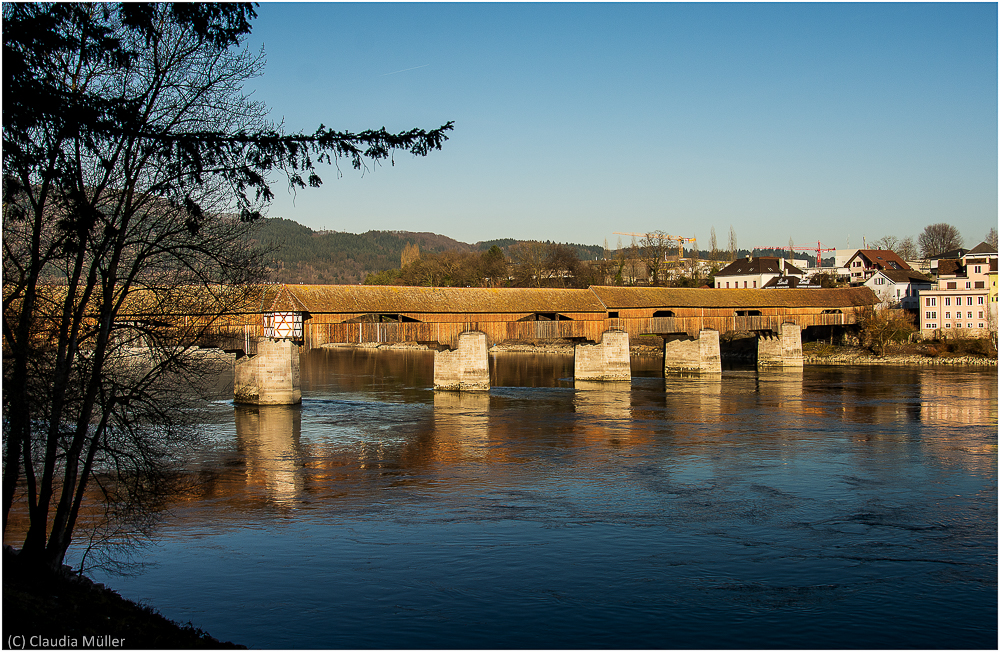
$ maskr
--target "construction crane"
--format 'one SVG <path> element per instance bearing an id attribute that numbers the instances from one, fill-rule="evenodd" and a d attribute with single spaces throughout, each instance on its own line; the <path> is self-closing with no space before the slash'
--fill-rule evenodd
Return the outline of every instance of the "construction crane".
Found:
<path id="1" fill-rule="evenodd" d="M 768 249 L 775 250 L 779 250 L 789 249 L 789 261 L 793 260 L 793 256 L 794 250 L 803 250 L 816 251 L 816 266 L 817 268 L 821 266 L 821 253 L 825 251 L 835 251 L 837 248 L 822 248 L 821 243 L 817 241 L 816 246 L 808 245 L 794 245 L 790 244 L 785 246 L 777 247 L 755 247 L 754 250 L 763 250 Z"/>
<path id="2" fill-rule="evenodd" d="M 683 259 L 684 242 L 695 242 L 698 240 L 693 237 L 689 238 L 680 236 L 676 236 L 656 233 L 642 233 L 620 232 L 612 232 L 617 235 L 625 235 L 635 237 L 661 237 L 671 242 L 677 241 L 678 251 L 678 260 Z"/>

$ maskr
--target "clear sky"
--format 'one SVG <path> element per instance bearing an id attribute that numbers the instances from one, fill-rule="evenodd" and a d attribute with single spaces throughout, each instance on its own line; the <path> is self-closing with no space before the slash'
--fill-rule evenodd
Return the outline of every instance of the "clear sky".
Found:
<path id="1" fill-rule="evenodd" d="M 889 4 L 533 3 L 414 4 L 264 3 L 260 5 L 249 44 L 266 48 L 267 68 L 252 88 L 286 129 L 312 131 L 321 123 L 339 130 L 433 128 L 453 119 L 456 127 L 442 150 L 420 159 L 405 153 L 362 176 L 345 164 L 340 179 L 334 169 L 320 170 L 324 187 L 300 191 L 294 199 L 280 185 L 270 213 L 315 228 L 359 233 L 374 229 L 436 232 L 468 243 L 506 237 L 615 246 L 620 232 L 663 231 L 697 240 L 707 250 L 712 226 L 720 248 L 726 248 L 731 225 L 741 248 L 822 242 L 824 247 L 858 247 L 884 235 L 917 236 L 929 223 L 948 222 L 960 230 L 968 247 L 979 243 L 998 219 L 998 12 L 996 3 Z"/>

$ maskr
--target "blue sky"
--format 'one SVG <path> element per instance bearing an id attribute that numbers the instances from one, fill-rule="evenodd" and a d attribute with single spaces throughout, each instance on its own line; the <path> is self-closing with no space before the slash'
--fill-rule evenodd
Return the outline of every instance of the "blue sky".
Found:
<path id="1" fill-rule="evenodd" d="M 732 225 L 741 248 L 820 242 L 841 249 L 886 235 L 917 236 L 928 223 L 947 222 L 958 227 L 970 247 L 998 222 L 997 4 L 930 4 L 416 3 L 261 3 L 249 45 L 264 45 L 268 66 L 251 87 L 286 129 L 312 131 L 321 123 L 339 129 L 436 127 L 452 119 L 456 126 L 443 150 L 419 159 L 405 153 L 363 175 L 350 168 L 320 170 L 324 187 L 288 195 L 281 184 L 269 215 L 289 218 L 315 229 L 431 231 L 469 242 L 505 237 L 616 245 L 616 232 L 660 231 L 693 238 L 707 250 L 712 226 L 723 249 Z"/>

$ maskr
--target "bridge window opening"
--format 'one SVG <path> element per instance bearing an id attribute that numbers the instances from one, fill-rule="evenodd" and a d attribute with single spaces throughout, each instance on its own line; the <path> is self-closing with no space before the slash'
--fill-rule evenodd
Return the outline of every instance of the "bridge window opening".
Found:
<path id="1" fill-rule="evenodd" d="M 671 318 L 675 316 L 674 312 L 670 310 L 658 310 L 653 313 L 652 317 L 657 318 Z"/>
<path id="2" fill-rule="evenodd" d="M 569 320 L 569 318 L 558 313 L 534 313 L 518 320 L 519 321 L 552 321 Z"/>
<path id="3" fill-rule="evenodd" d="M 735 312 L 736 316 L 741 316 L 745 317 L 752 316 L 761 316 L 761 310 L 737 310 Z"/>
<path id="4" fill-rule="evenodd" d="M 419 322 L 419 320 L 409 317 L 405 315 L 395 314 L 380 314 L 379 317 L 380 317 L 379 321 L 384 322 L 392 322 L 399 323 L 397 322 L 408 323 Z"/>
<path id="5" fill-rule="evenodd" d="M 824 309 L 821 314 L 843 314 L 841 309 Z"/>
<path id="6" fill-rule="evenodd" d="M 610 318 L 619 318 L 619 312 L 617 311 L 609 311 L 607 317 Z"/>

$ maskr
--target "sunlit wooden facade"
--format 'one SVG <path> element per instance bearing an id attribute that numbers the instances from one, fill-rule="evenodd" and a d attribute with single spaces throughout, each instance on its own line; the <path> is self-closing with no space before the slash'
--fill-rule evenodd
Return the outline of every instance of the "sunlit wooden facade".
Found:
<path id="1" fill-rule="evenodd" d="M 816 326 L 848 326 L 855 323 L 857 309 L 878 303 L 878 297 L 867 287 L 840 289 L 697 289 L 616 287 L 596 286 L 588 289 L 446 288 L 378 286 L 270 285 L 247 289 L 195 289 L 160 293 L 150 290 L 134 294 L 119 313 L 117 325 L 125 328 L 156 324 L 174 331 L 174 342 L 197 340 L 200 344 L 255 353 L 255 341 L 263 337 L 292 339 L 310 349 L 331 343 L 418 343 L 453 347 L 462 331 L 482 331 L 490 344 L 515 341 L 563 340 L 599 342 L 607 330 L 623 330 L 632 338 L 644 335 L 695 337 L 702 328 L 728 332 L 778 332 L 782 323 L 792 322 L 804 329 Z"/>
<path id="2" fill-rule="evenodd" d="M 623 330 L 633 337 L 644 335 L 695 335 L 704 328 L 722 332 L 778 331 L 782 323 L 795 323 L 804 329 L 815 326 L 846 326 L 854 323 L 857 309 L 879 301 L 870 288 L 753 290 L 593 287 L 586 290 L 561 289 L 402 288 L 391 286 L 287 286 L 281 286 L 270 307 L 270 312 L 303 312 L 303 343 L 308 349 L 330 343 L 392 343 L 413 342 L 454 346 L 460 333 L 471 330 L 485 332 L 490 344 L 512 341 L 559 339 L 599 342 L 605 330 Z"/>

